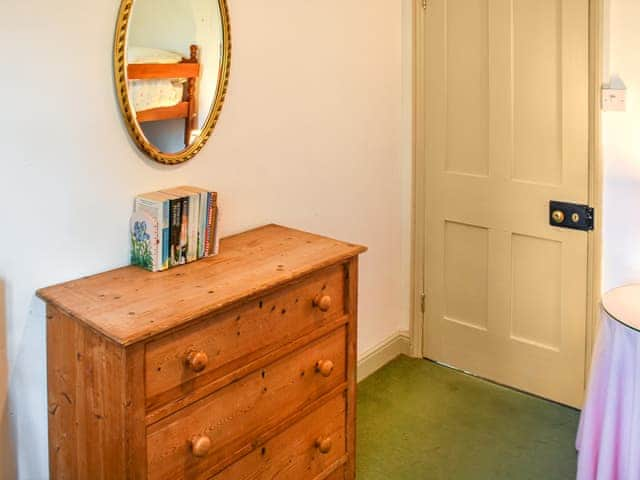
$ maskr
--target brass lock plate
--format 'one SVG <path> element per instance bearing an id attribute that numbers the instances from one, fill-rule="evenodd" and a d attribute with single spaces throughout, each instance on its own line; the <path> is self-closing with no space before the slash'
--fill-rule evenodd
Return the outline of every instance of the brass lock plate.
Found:
<path id="1" fill-rule="evenodd" d="M 551 226 L 587 231 L 594 229 L 594 209 L 586 205 L 555 201 L 550 201 L 549 208 L 549 222 Z"/>

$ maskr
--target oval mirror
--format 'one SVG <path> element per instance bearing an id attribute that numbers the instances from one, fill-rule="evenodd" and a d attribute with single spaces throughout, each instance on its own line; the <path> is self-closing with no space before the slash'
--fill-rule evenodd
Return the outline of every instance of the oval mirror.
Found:
<path id="1" fill-rule="evenodd" d="M 228 82 L 230 51 L 230 33 L 226 0 L 122 0 L 116 30 L 114 49 L 114 62 L 115 80 L 120 106 L 129 131 L 137 146 L 157 162 L 169 164 L 181 163 L 191 158 L 199 151 L 210 136 L 220 114 Z"/>

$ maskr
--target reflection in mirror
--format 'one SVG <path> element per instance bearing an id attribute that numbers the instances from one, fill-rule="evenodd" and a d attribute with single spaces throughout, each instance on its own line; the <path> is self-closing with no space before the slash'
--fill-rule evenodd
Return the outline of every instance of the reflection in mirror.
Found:
<path id="1" fill-rule="evenodd" d="M 126 45 L 128 101 L 139 128 L 148 142 L 161 152 L 178 153 L 193 144 L 200 136 L 215 102 L 220 80 L 224 48 L 222 14 L 218 0 L 134 0 L 132 9 Z"/>

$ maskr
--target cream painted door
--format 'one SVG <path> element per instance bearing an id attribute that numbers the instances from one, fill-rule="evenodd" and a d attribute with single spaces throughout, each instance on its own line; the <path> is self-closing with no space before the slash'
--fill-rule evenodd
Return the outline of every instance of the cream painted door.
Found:
<path id="1" fill-rule="evenodd" d="M 588 0 L 428 0 L 425 22 L 426 182 L 426 304 L 424 350 L 427 357 L 507 385 L 574 406 L 581 404 L 584 384 L 585 340 L 587 301 L 587 233 L 548 226 L 549 200 L 588 203 Z"/>

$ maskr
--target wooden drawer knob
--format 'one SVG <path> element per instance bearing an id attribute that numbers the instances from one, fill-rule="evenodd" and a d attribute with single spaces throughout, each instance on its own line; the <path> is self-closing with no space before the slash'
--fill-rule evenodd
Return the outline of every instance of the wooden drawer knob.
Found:
<path id="1" fill-rule="evenodd" d="M 330 437 L 323 437 L 325 438 L 319 437 L 315 442 L 315 446 L 321 454 L 328 454 L 330 451 L 332 447 L 332 441 Z"/>
<path id="2" fill-rule="evenodd" d="M 316 363 L 316 371 L 325 377 L 329 377 L 331 374 L 334 368 L 334 363 L 330 360 L 321 360 Z"/>
<path id="3" fill-rule="evenodd" d="M 326 312 L 330 309 L 331 305 L 331 297 L 327 295 L 318 295 L 314 298 L 313 302 L 313 306 L 318 308 L 321 312 Z"/>
<path id="4" fill-rule="evenodd" d="M 197 435 L 191 438 L 191 449 L 194 456 L 199 457 L 203 457 L 207 455 L 211 447 L 211 440 L 208 436 L 204 435 Z"/>
<path id="5" fill-rule="evenodd" d="M 206 353 L 202 351 L 192 351 L 187 355 L 185 363 L 193 372 L 199 372 L 203 371 L 206 367 L 208 363 L 208 357 Z"/>

